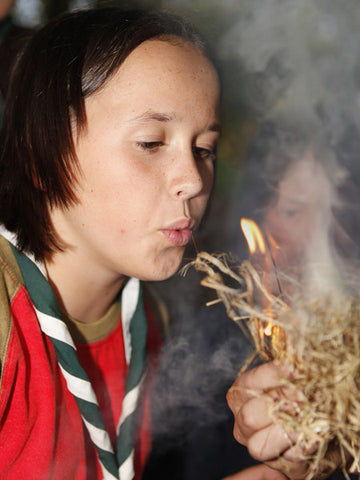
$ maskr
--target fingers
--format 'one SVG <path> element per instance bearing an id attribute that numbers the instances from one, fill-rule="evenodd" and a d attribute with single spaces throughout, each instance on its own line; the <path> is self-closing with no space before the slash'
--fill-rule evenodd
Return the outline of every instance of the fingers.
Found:
<path id="1" fill-rule="evenodd" d="M 279 427 L 272 426 L 273 422 L 268 413 L 268 402 L 270 396 L 275 400 L 284 393 L 280 391 L 280 387 L 283 376 L 283 371 L 272 363 L 268 363 L 255 368 L 239 376 L 227 393 L 227 400 L 230 408 L 234 415 L 234 436 L 238 442 L 247 446 L 257 458 L 262 461 L 274 458 L 274 456 L 270 456 L 272 451 L 263 455 L 261 446 L 266 442 L 266 437 L 271 438 L 279 434 Z M 281 451 L 289 447 L 289 442 L 286 436 L 281 434 Z M 256 455 L 256 448 L 260 448 L 260 453 Z M 249 439 L 253 442 L 249 445 Z M 254 449 L 250 448 L 253 443 Z"/>
<path id="2" fill-rule="evenodd" d="M 251 456 L 257 460 L 277 469 L 281 469 L 283 473 L 289 472 L 302 474 L 307 468 L 304 462 L 298 462 L 298 458 L 292 449 L 296 439 L 290 439 L 279 423 L 274 423 L 269 413 L 269 401 L 282 402 L 282 407 L 290 411 L 298 409 L 298 393 L 290 388 L 284 388 L 284 378 L 287 374 L 282 369 L 272 363 L 268 363 L 255 368 L 238 377 L 228 392 L 227 401 L 234 415 L 234 438 L 247 447 Z M 264 467 L 258 471 L 270 475 L 271 470 L 263 469 Z M 278 458 L 288 454 L 288 458 Z M 279 472 L 271 475 L 281 475 Z M 242 471 L 240 475 L 246 475 Z M 274 478 L 285 478 L 282 476 Z"/>
<path id="3" fill-rule="evenodd" d="M 247 446 L 250 455 L 257 460 L 263 462 L 268 462 L 276 459 L 292 447 L 292 443 L 287 435 L 279 424 L 271 424 L 270 426 L 261 429 L 257 431 L 248 439 Z"/>
<path id="4" fill-rule="evenodd" d="M 267 412 L 267 405 L 264 397 L 256 397 L 249 399 L 240 405 L 238 411 L 234 413 L 235 424 L 234 427 L 234 436 L 239 443 L 246 444 L 251 435 L 255 432 L 263 428 L 270 426 L 272 422 Z"/>
<path id="5" fill-rule="evenodd" d="M 326 479 L 336 470 L 340 468 L 343 463 L 344 459 L 337 445 L 335 444 L 330 444 L 324 458 L 317 467 L 316 469 L 303 459 L 309 452 L 308 448 L 305 453 L 300 446 L 295 446 L 290 449 L 280 458 L 266 463 L 271 467 L 280 470 L 290 478 L 293 480 L 302 480 L 305 478 L 315 478 L 318 480 Z"/>
<path id="6" fill-rule="evenodd" d="M 253 390 L 269 390 L 275 388 L 279 386 L 282 378 L 284 377 L 285 373 L 282 368 L 278 366 L 271 362 L 263 364 L 250 370 L 239 376 L 236 383 L 239 382 L 238 385 L 242 388 Z"/>
<path id="7" fill-rule="evenodd" d="M 247 447 L 251 456 L 257 460 L 265 463 L 270 468 L 266 469 L 264 465 L 258 466 L 256 470 L 246 470 L 226 479 L 229 480 L 240 480 L 283 479 L 288 477 L 294 480 L 301 480 L 310 476 L 314 478 L 325 478 L 344 461 L 336 448 L 329 448 L 323 462 L 319 465 L 309 464 L 309 458 L 320 448 L 317 442 L 303 444 L 297 434 L 287 434 L 282 428 L 280 423 L 274 423 L 270 412 L 285 412 L 296 419 L 304 397 L 301 393 L 289 385 L 290 372 L 285 371 L 272 363 L 268 363 L 255 368 L 239 376 L 227 393 L 228 404 L 234 415 L 234 435 L 236 440 Z M 270 407 L 268 402 L 274 402 Z M 278 469 L 281 473 L 273 472 Z"/>
<path id="8" fill-rule="evenodd" d="M 267 363 L 246 372 L 238 377 L 227 393 L 227 402 L 234 415 L 236 415 L 243 404 L 260 392 L 267 391 L 279 387 L 281 380 L 281 369 L 272 363 Z"/>
<path id="9" fill-rule="evenodd" d="M 309 466 L 307 462 L 298 460 L 293 462 L 287 460 L 283 457 L 280 457 L 275 460 L 266 463 L 268 466 L 276 470 L 280 471 L 289 478 L 293 480 L 302 480 L 307 477 L 307 475 L 309 472 Z"/>
<path id="10" fill-rule="evenodd" d="M 272 469 L 265 465 L 256 465 L 258 466 L 251 467 L 235 474 L 227 477 L 222 480 L 287 480 L 286 477 L 277 471 Z"/>

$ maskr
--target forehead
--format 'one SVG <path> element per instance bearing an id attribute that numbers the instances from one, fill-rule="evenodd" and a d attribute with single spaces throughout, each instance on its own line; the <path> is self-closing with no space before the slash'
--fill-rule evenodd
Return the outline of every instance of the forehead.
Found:
<path id="1" fill-rule="evenodd" d="M 165 68 L 167 66 L 174 68 L 178 71 L 191 64 L 192 69 L 196 70 L 196 65 L 200 64 L 202 69 L 214 71 L 214 67 L 211 63 L 197 47 L 193 43 L 174 36 L 170 36 L 163 39 L 155 38 L 147 40 L 136 47 L 128 56 L 120 67 L 120 71 L 142 67 L 145 68 L 155 68 L 162 64 Z M 185 64 L 181 64 L 185 61 Z"/>
<path id="2" fill-rule="evenodd" d="M 325 198 L 330 191 L 331 184 L 321 164 L 314 156 L 312 152 L 307 152 L 292 165 L 288 170 L 279 185 L 279 190 L 280 194 L 287 198 L 304 202 L 311 201 L 312 199 L 320 197 Z"/>
<path id="3" fill-rule="evenodd" d="M 156 38 L 148 40 L 142 43 L 131 52 L 120 67 L 119 71 L 131 70 L 135 74 L 134 70 L 142 67 L 146 69 L 154 70 L 161 66 L 172 71 L 178 72 L 182 71 L 186 72 L 189 66 L 192 72 L 206 72 L 214 74 L 214 68 L 212 64 L 196 46 L 190 42 L 174 36 L 170 37 L 163 39 Z"/>
<path id="4" fill-rule="evenodd" d="M 207 105 L 210 110 L 217 110 L 219 94 L 219 86 L 217 74 L 212 64 L 193 44 L 174 37 L 174 41 L 170 41 L 154 39 L 143 42 L 132 52 L 102 89 L 89 97 L 97 101 L 109 102 L 113 105 L 121 103 L 123 109 L 129 108 L 135 111 L 138 107 L 146 110 L 154 108 L 154 103 L 158 109 L 163 105 L 164 109 L 171 108 L 171 103 L 176 104 L 177 108 L 191 105 L 196 100 L 196 105 Z"/>

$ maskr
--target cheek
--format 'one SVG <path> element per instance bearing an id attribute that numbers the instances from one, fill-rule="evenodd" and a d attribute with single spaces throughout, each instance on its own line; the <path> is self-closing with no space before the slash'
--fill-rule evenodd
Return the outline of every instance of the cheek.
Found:
<path id="1" fill-rule="evenodd" d="M 144 189 L 139 189 L 138 185 L 144 185 L 144 181 L 135 172 L 130 172 L 121 165 L 115 166 L 111 165 L 100 165 L 96 168 L 88 169 L 82 183 L 81 196 L 84 202 L 91 204 L 95 208 L 102 209 L 103 216 L 116 214 L 116 210 L 120 208 L 129 208 L 137 203 L 138 199 L 144 197 Z"/>
<path id="2" fill-rule="evenodd" d="M 203 186 L 202 190 L 199 196 L 195 199 L 202 207 L 205 212 L 206 207 L 213 192 L 214 182 L 214 164 L 207 165 L 205 164 L 201 167 L 199 167 L 199 173 L 201 177 Z"/>
<path id="3" fill-rule="evenodd" d="M 279 213 L 278 211 L 268 210 L 265 215 L 265 226 L 266 228 L 276 240 L 278 242 L 283 241 L 288 235 L 289 223 L 288 219 Z"/>
<path id="4" fill-rule="evenodd" d="M 205 213 L 210 197 L 210 192 L 207 192 L 202 194 L 197 197 L 190 200 L 190 201 L 195 208 L 197 212 L 196 212 L 199 217 L 203 217 Z"/>
<path id="5" fill-rule="evenodd" d="M 213 186 L 215 173 L 215 167 L 213 163 L 212 162 L 208 164 L 206 163 L 199 167 L 199 172 L 202 179 L 203 185 L 203 189 L 205 193 L 210 194 Z"/>

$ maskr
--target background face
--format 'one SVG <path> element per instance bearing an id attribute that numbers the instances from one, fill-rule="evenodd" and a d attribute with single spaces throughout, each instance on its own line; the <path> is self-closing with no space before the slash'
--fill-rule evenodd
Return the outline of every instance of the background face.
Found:
<path id="1" fill-rule="evenodd" d="M 331 208 L 333 189 L 320 163 L 314 159 L 313 154 L 309 153 L 296 161 L 285 173 L 283 178 L 279 183 L 277 194 L 265 211 L 264 225 L 266 229 L 273 237 L 277 245 L 277 259 L 283 267 L 300 265 L 308 259 L 309 252 L 308 245 L 314 250 L 314 259 L 323 250 L 322 239 L 329 234 Z"/>

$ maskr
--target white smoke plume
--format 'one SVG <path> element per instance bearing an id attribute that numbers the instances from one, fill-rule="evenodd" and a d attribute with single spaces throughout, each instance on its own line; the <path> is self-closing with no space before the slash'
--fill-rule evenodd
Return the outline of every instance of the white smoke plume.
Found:
<path id="1" fill-rule="evenodd" d="M 346 123 L 353 122 L 358 124 L 360 119 L 360 44 L 358 35 L 360 30 L 360 6 L 358 0 L 240 0 L 238 19 L 222 40 L 220 49 L 223 59 L 231 60 L 240 64 L 243 71 L 242 80 L 246 93 L 246 102 L 263 118 L 293 114 L 307 117 L 337 138 L 341 137 Z"/>

